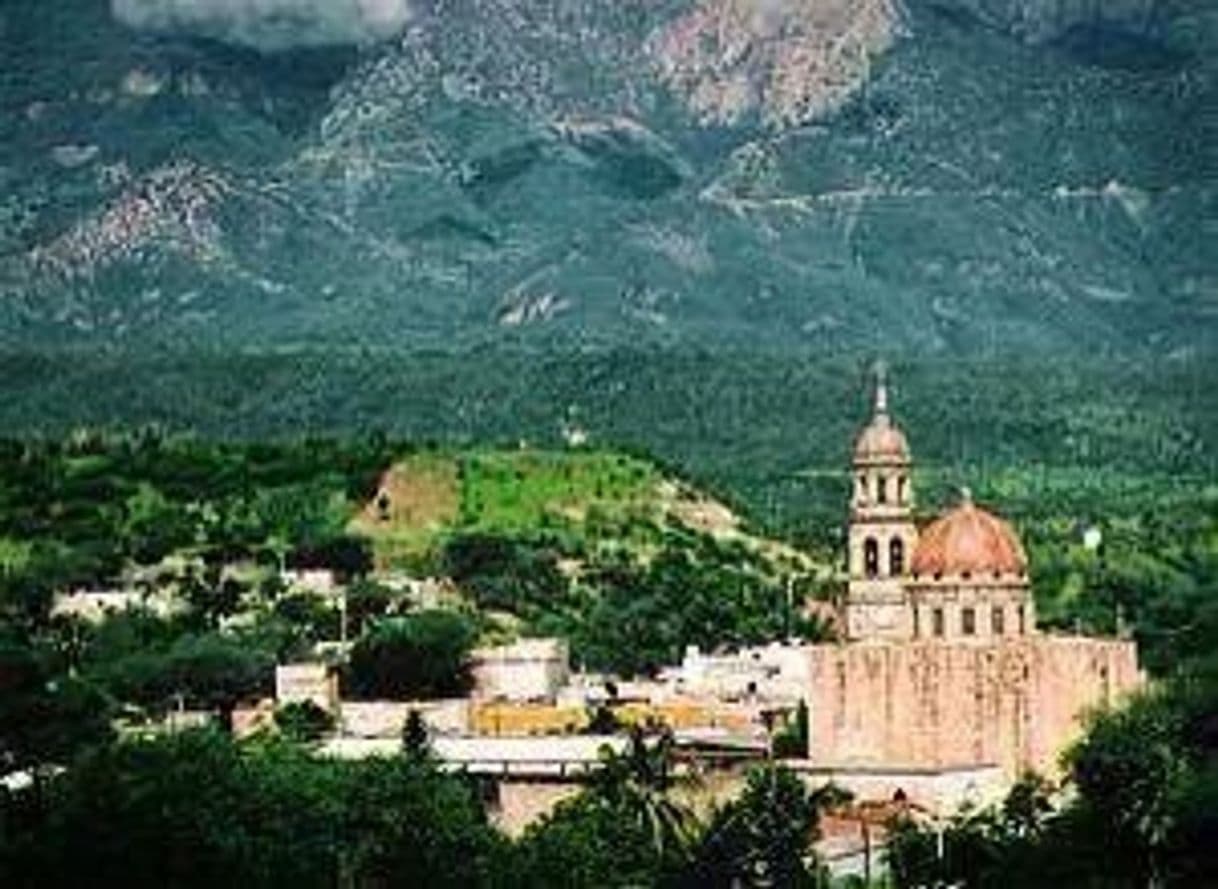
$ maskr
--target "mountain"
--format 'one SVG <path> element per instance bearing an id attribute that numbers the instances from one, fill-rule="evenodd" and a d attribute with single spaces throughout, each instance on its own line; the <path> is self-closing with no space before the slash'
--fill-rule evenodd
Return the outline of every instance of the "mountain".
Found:
<path id="1" fill-rule="evenodd" d="M 411 4 L 406 29 L 389 41 L 332 47 L 312 28 L 298 47 L 264 23 L 170 16 L 123 25 L 100 0 L 12 1 L 0 15 L 7 56 L 0 85 L 0 341 L 9 370 L 0 419 L 16 430 L 111 420 L 160 421 L 234 433 L 378 425 L 413 431 L 426 415 L 437 437 L 554 430 L 573 404 L 588 412 L 600 384 L 588 374 L 622 349 L 651 359 L 660 390 L 695 392 L 716 359 L 729 386 L 786 386 L 794 367 L 812 366 L 817 405 L 842 388 L 825 381 L 881 354 L 906 365 L 1021 365 L 1052 401 L 1065 390 L 1035 368 L 1067 364 L 1097 400 L 1115 375 L 1158 381 L 1135 395 L 1159 424 L 1207 440 L 1215 403 L 1194 384 L 1213 358 L 1216 299 L 1214 108 L 1218 8 L 1212 2 L 996 0 L 629 0 L 612 4 L 550 0 L 433 0 Z M 637 393 L 639 422 L 604 432 L 676 452 L 709 447 L 697 421 L 661 434 L 653 418 L 679 395 Z M 769 418 L 785 443 L 802 436 L 808 413 Z M 467 416 L 487 409 L 488 388 L 514 409 L 504 424 Z M 742 436 L 762 447 L 748 394 Z M 618 391 L 638 382 L 608 360 Z"/>

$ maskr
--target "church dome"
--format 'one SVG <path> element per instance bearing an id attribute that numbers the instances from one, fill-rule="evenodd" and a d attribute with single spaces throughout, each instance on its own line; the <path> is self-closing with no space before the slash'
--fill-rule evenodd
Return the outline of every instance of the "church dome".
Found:
<path id="1" fill-rule="evenodd" d="M 912 573 L 916 576 L 1025 575 L 1027 568 L 1027 558 L 1017 534 L 1007 522 L 976 506 L 966 491 L 962 502 L 929 525 L 921 534 L 911 560 Z"/>
<path id="2" fill-rule="evenodd" d="M 909 462 L 909 448 L 905 435 L 891 420 L 887 413 L 877 413 L 872 420 L 860 433 L 855 443 L 854 458 L 856 462 Z"/>

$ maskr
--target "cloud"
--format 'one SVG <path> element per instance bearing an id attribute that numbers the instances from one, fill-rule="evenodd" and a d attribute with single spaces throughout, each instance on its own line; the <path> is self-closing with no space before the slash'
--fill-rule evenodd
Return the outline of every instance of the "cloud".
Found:
<path id="1" fill-rule="evenodd" d="M 411 17 L 410 0 L 110 0 L 115 19 L 135 29 L 207 37 L 268 52 L 293 48 L 370 43 L 392 37 L 403 29 Z"/>

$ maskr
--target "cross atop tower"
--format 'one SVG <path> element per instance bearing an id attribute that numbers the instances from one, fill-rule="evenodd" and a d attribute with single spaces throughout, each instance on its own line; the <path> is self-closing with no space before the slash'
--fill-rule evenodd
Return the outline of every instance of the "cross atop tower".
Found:
<path id="1" fill-rule="evenodd" d="M 883 415 L 888 413 L 887 366 L 882 360 L 877 360 L 873 366 L 873 374 L 875 381 L 874 409 L 875 415 Z"/>

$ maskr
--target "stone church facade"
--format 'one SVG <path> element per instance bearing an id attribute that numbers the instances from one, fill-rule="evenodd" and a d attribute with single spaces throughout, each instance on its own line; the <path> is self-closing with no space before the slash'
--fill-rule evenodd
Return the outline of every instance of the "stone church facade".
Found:
<path id="1" fill-rule="evenodd" d="M 878 380 L 873 415 L 855 442 L 848 542 L 848 584 L 839 619 L 845 642 L 811 647 L 809 760 L 830 768 L 936 771 L 996 766 L 1011 780 L 1030 767 L 1053 775 L 1062 751 L 1079 735 L 1088 709 L 1111 704 L 1143 682 L 1133 641 L 1042 633 L 1037 626 L 1025 552 L 1014 528 L 963 493 L 960 502 L 921 529 L 915 521 L 911 453 L 905 436 L 890 414 L 885 382 Z"/>

